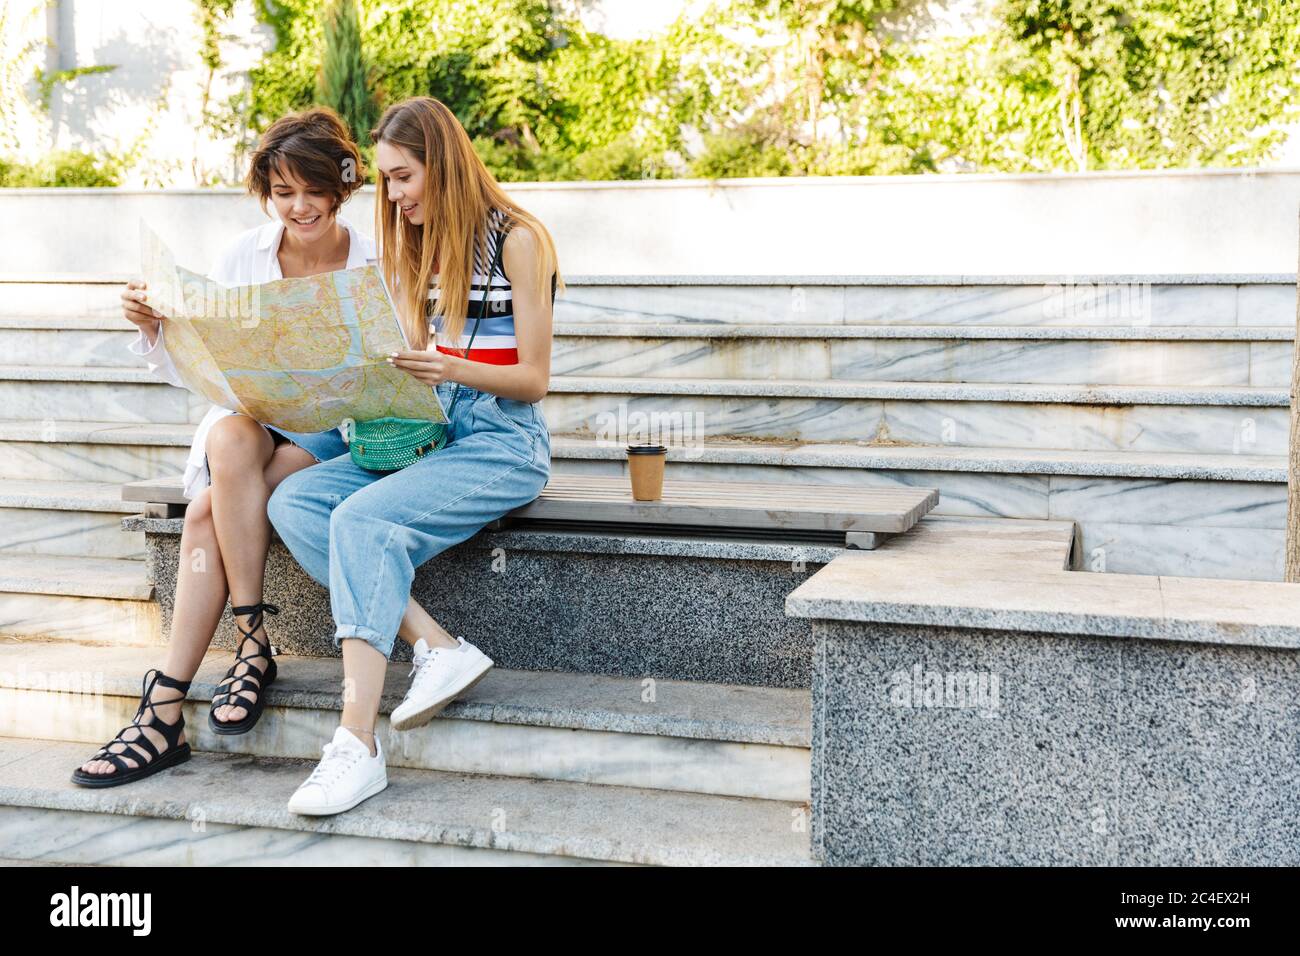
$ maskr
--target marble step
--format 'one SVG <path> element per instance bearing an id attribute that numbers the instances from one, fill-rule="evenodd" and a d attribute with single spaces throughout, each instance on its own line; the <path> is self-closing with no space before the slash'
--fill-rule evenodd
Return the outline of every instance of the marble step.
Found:
<path id="1" fill-rule="evenodd" d="M 136 424 L 97 420 L 24 420 L 0 419 L 0 477 L 40 481 L 61 480 L 117 483 L 182 473 L 195 428 L 192 424 Z"/>
<path id="2" fill-rule="evenodd" d="M 1275 581 L 1282 578 L 1287 500 L 1284 458 L 1276 456 L 1053 452 L 987 448 L 769 444 L 713 441 L 698 449 L 672 447 L 667 472 L 680 480 L 792 481 L 863 487 L 938 488 L 941 497 L 935 515 L 1076 521 L 1079 531 L 1079 567 L 1084 570 Z M 554 471 L 624 476 L 627 464 L 618 447 L 558 435 L 552 439 Z"/>
<path id="3" fill-rule="evenodd" d="M 495 669 L 426 727 L 403 734 L 389 729 L 387 715 L 400 703 L 409 684 L 408 664 L 389 665 L 378 730 L 391 767 L 548 779 L 800 802 L 809 799 L 810 700 L 807 691 L 661 680 L 648 689 L 643 680 L 582 674 Z M 92 751 L 131 721 L 139 700 L 142 674 L 163 662 L 157 650 L 26 643 L 0 647 L 0 737 L 40 737 L 83 742 Z M 237 736 L 215 735 L 206 725 L 213 691 L 234 658 L 223 650 L 207 654 L 191 687 L 186 712 L 187 735 L 194 749 L 270 757 L 315 758 L 339 723 L 341 670 L 339 660 L 278 655 L 279 678 L 268 692 L 268 709 L 253 732 Z"/>
<path id="4" fill-rule="evenodd" d="M 1242 386 L 1109 386 L 878 381 L 815 381 L 788 379 L 657 379 L 637 377 L 554 376 L 542 407 L 552 432 L 597 436 L 644 422 L 642 427 L 694 437 L 732 436 L 758 440 L 897 442 L 1075 450 L 1282 454 L 1287 437 L 1289 396 L 1286 388 Z M 0 394 L 10 387 L 9 415 L 57 428 L 60 421 L 73 421 L 89 407 L 112 422 L 182 424 L 201 420 L 208 404 L 189 392 L 149 379 L 146 372 L 129 369 L 24 368 L 0 367 Z"/>
<path id="5" fill-rule="evenodd" d="M 124 600 L 149 600 L 153 594 L 153 586 L 148 580 L 143 561 L 57 555 L 7 555 L 0 555 L 0 591 L 34 593 L 80 597 L 97 597 Z"/>
<path id="6" fill-rule="evenodd" d="M 728 323 L 837 325 L 1214 326 L 1294 326 L 1296 308 L 1294 275 L 1117 275 L 1093 276 L 567 276 L 565 294 L 556 299 L 555 321 L 585 323 Z M 0 275 L 0 315 L 121 316 L 120 292 L 128 276 L 32 275 Z"/>
<path id="7" fill-rule="evenodd" d="M 1289 423 L 1287 389 L 1244 387 L 1165 387 L 886 382 L 817 382 L 785 380 L 599 378 L 556 376 L 542 405 L 551 432 L 610 440 L 638 434 L 684 444 L 721 435 L 763 441 L 902 443 L 1093 451 L 1179 452 L 1276 455 L 1285 453 Z"/>
<path id="8" fill-rule="evenodd" d="M 661 865 L 811 865 L 806 806 L 796 803 L 614 786 L 388 767 L 388 788 L 347 813 L 320 819 L 289 814 L 284 805 L 314 764 L 309 761 L 200 752 L 184 765 L 184 773 L 166 772 L 123 787 L 88 790 L 71 785 L 67 775 L 85 756 L 85 744 L 9 738 L 0 741 L 0 762 L 6 769 L 0 788 L 0 857 L 48 862 L 153 865 L 421 865 L 638 864 Z"/>
<path id="9" fill-rule="evenodd" d="M 122 316 L 120 310 L 113 314 L 93 316 L 65 316 L 61 315 L 17 316 L 0 314 L 0 356 L 4 356 L 8 364 L 30 366 L 53 365 L 70 365 L 143 369 L 143 360 L 128 351 L 128 347 L 137 337 L 135 330 Z"/>
<path id="10" fill-rule="evenodd" d="M 717 442 L 688 447 L 670 446 L 667 472 L 680 480 L 784 481 L 887 488 L 937 488 L 941 496 L 935 515 L 1075 521 L 1079 530 L 1079 566 L 1087 570 L 1255 580 L 1281 580 L 1287 506 L 1286 463 L 1282 456 L 1016 450 L 983 447 Z M 567 436 L 552 437 L 553 471 L 625 476 L 627 467 L 622 446 Z"/>
<path id="11" fill-rule="evenodd" d="M 680 379 L 708 378 L 995 383 L 1238 386 L 1290 386 L 1292 328 L 1194 327 L 1035 327 L 736 325 L 654 325 L 611 323 L 603 325 L 556 324 L 552 355 L 553 376 L 605 376 Z"/>
<path id="12" fill-rule="evenodd" d="M 859 483 L 865 471 L 913 471 L 1011 475 L 1054 475 L 1111 478 L 1171 479 L 1195 481 L 1286 482 L 1286 458 L 1282 455 L 1227 454 L 1219 455 L 1178 452 L 1073 451 L 1048 449 L 1010 449 L 986 446 L 881 444 L 814 442 L 762 442 L 720 438 L 685 444 L 667 442 L 666 466 L 685 478 L 696 469 L 715 467 L 719 474 L 738 473 L 738 469 L 764 469 L 753 473 L 767 480 Z M 552 432 L 552 463 L 598 474 L 626 474 L 627 458 L 624 443 Z"/>
<path id="13" fill-rule="evenodd" d="M 161 647 L 165 645 L 159 606 L 154 600 L 89 597 L 35 590 L 0 592 L 0 640 L 66 642 L 80 646 Z M 145 562 L 131 562 L 139 565 L 139 576 L 143 578 Z M 38 580 L 34 587 L 49 587 Z M 5 572 L 0 558 L 0 576 Z M 28 586 L 24 578 L 19 587 Z M 87 561 L 103 559 L 81 559 Z"/>
<path id="14" fill-rule="evenodd" d="M 800 323 L 813 325 L 1110 326 L 1295 326 L 1295 276 L 1279 275 L 1102 276 L 797 276 L 775 277 L 731 276 L 588 276 L 575 278 L 555 306 L 556 321 L 584 323 Z"/>
<path id="15" fill-rule="evenodd" d="M 933 487 L 941 490 L 937 514 L 1073 520 L 1079 523 L 1084 565 L 1097 570 L 1276 580 L 1280 575 L 1286 496 L 1284 457 L 1244 453 L 1215 455 L 1178 452 L 1062 451 L 981 446 L 771 442 L 714 440 L 671 449 L 667 468 L 679 479 L 848 483 L 884 487 Z M 0 423 L 1 469 L 30 469 L 49 478 L 72 472 L 107 483 L 178 473 L 192 426 L 114 426 L 103 423 L 62 423 L 50 443 L 19 443 L 11 439 L 39 434 L 36 423 Z M 627 466 L 622 444 L 557 433 L 552 438 L 554 472 L 624 475 Z M 167 468 L 149 465 L 166 459 Z"/>
<path id="16" fill-rule="evenodd" d="M 152 377 L 143 366 L 128 368 L 67 365 L 0 365 L 0 406 L 9 418 L 43 421 L 70 421 L 79 419 L 91 411 L 100 419 L 128 423 L 198 423 L 211 405 L 206 400 L 185 389 L 177 388 Z"/>
<path id="17" fill-rule="evenodd" d="M 1096 451 L 947 444 L 767 441 L 722 436 L 684 443 L 669 440 L 668 467 L 715 465 L 730 473 L 734 466 L 765 467 L 764 480 L 836 480 L 836 474 L 854 482 L 856 470 L 939 471 L 1005 474 L 1043 474 L 1220 481 L 1286 482 L 1286 456 L 1255 453 L 1244 441 L 1238 453 L 1215 454 L 1184 451 L 1135 452 L 1115 449 Z M 193 425 L 143 425 L 96 421 L 42 422 L 0 420 L 0 478 L 59 480 L 63 477 L 4 473 L 5 462 L 18 463 L 27 446 L 50 446 L 51 451 L 84 445 L 76 457 L 60 457 L 54 464 L 62 466 L 68 480 L 101 483 L 123 482 L 180 473 L 194 432 Z M 552 427 L 553 463 L 578 469 L 596 468 L 601 473 L 622 473 L 626 467 L 625 442 L 564 433 Z M 87 461 L 97 452 L 109 453 L 119 448 L 131 454 L 136 468 L 119 461 L 104 462 L 112 473 L 104 477 L 75 475 L 75 461 Z"/>
<path id="18" fill-rule="evenodd" d="M 160 614 L 144 561 L 56 555 L 31 555 L 0 553 L 0 637 L 8 641 L 37 641 L 66 642 L 82 646 L 158 646 L 163 641 Z"/>
<path id="19" fill-rule="evenodd" d="M 111 558 L 144 559 L 143 535 L 122 531 L 120 515 L 140 512 L 138 506 L 121 500 L 121 484 L 106 482 L 41 481 L 0 478 L 0 554 L 59 555 Z"/>
<path id="20" fill-rule="evenodd" d="M 581 323 L 555 323 L 552 374 L 634 376 L 653 378 L 770 378 L 973 382 L 1104 383 L 1139 385 L 1289 385 L 1292 327 L 1137 326 L 1133 327 L 804 325 Z M 125 348 L 137 335 L 120 317 L 19 317 L 0 317 L 0 352 L 12 365 L 43 366 L 51 364 L 143 369 L 141 360 Z"/>
<path id="21" fill-rule="evenodd" d="M 848 483 L 882 487 L 933 487 L 941 490 L 937 514 L 1074 520 L 1079 523 L 1086 565 L 1100 570 L 1276 580 L 1280 575 L 1286 502 L 1285 461 L 1281 456 L 1107 451 L 1062 451 L 951 445 L 874 445 L 713 440 L 670 449 L 667 468 L 679 479 Z M 174 453 L 173 475 L 179 470 L 189 426 L 156 431 L 144 426 L 108 427 L 84 422 L 75 436 L 104 439 L 105 444 L 88 444 L 74 457 L 62 443 L 28 445 L 38 453 L 49 448 L 57 457 L 53 463 L 29 459 L 26 464 L 56 475 L 75 466 L 83 471 L 97 467 L 100 456 L 125 451 L 137 467 L 152 454 Z M 552 439 L 555 473 L 626 474 L 622 444 L 556 433 Z M 0 438 L 29 434 L 32 423 L 0 424 Z M 120 465 L 91 473 L 105 482 L 119 479 Z M 115 442 L 168 441 L 153 449 Z M 123 481 L 165 474 L 143 468 Z M 0 455 L 0 467 L 14 462 L 14 456 Z"/>
<path id="22" fill-rule="evenodd" d="M 0 316 L 64 316 L 76 319 L 114 317 L 122 322 L 122 296 L 128 276 L 59 274 L 40 275 L 0 274 Z"/>

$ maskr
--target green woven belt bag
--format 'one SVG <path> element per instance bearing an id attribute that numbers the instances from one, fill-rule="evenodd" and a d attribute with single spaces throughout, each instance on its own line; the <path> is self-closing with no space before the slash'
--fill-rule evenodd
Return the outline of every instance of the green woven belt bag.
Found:
<path id="1" fill-rule="evenodd" d="M 388 417 L 354 424 L 350 444 L 350 459 L 360 467 L 375 471 L 390 471 L 402 469 L 445 446 L 452 412 L 458 399 L 460 384 L 457 383 L 447 413 L 448 423 L 436 423 L 423 420 Z M 484 292 L 479 314 L 465 352 L 467 357 L 479 325 L 486 313 L 492 276 L 497 267 L 504 242 L 504 235 L 498 245 L 488 272 L 488 286 Z"/>
<path id="2" fill-rule="evenodd" d="M 390 418 L 355 424 L 350 447 L 351 460 L 359 466 L 373 471 L 387 471 L 401 469 L 421 459 L 426 455 L 443 447 L 447 439 L 447 425 L 426 420 Z"/>

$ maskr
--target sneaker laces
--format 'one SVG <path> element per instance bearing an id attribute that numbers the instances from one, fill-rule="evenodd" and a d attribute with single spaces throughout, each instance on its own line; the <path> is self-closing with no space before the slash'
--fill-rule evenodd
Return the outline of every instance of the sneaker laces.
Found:
<path id="1" fill-rule="evenodd" d="M 314 769 L 304 785 L 315 784 L 323 786 L 327 786 L 335 780 L 359 758 L 360 754 L 355 750 L 348 748 L 342 748 L 332 742 L 322 745 L 323 758 Z"/>
<path id="2" fill-rule="evenodd" d="M 408 676 L 415 675 L 411 687 L 407 693 L 408 698 L 413 689 L 427 679 L 434 670 L 433 666 L 439 653 L 449 649 L 439 647 L 431 649 L 428 653 L 418 660 L 413 661 L 413 666 Z"/>

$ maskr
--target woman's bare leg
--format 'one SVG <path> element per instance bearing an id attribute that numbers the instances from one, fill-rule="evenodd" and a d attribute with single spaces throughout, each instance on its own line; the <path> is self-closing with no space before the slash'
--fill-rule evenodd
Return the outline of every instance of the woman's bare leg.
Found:
<path id="1" fill-rule="evenodd" d="M 231 607 L 253 605 L 263 601 L 263 585 L 271 532 L 266 505 L 275 486 L 288 474 L 314 463 L 314 458 L 304 450 L 288 443 L 277 447 L 268 430 L 247 416 L 235 415 L 218 421 L 207 438 L 213 489 L 212 520 L 220 549 Z M 265 672 L 269 662 L 259 648 L 269 643 L 261 622 L 250 637 L 243 638 L 238 651 L 248 659 L 237 668 L 235 677 L 248 673 L 252 665 Z M 247 708 L 237 705 L 219 706 L 214 713 L 218 721 L 239 721 L 247 714 Z M 259 692 L 248 688 L 235 696 L 254 702 Z M 242 629 L 247 631 L 253 615 L 240 615 L 235 618 Z"/>
<path id="2" fill-rule="evenodd" d="M 194 498 L 187 507 L 180 547 L 175 604 L 173 611 L 171 641 L 163 673 L 179 681 L 191 680 L 210 644 L 226 604 L 228 589 L 223 553 L 216 529 L 211 506 L 215 483 Z M 287 475 L 315 463 L 315 459 L 302 449 L 289 443 L 273 449 L 269 462 L 260 463 L 265 485 L 271 490 Z M 155 710 L 161 721 L 174 722 L 179 716 L 183 700 L 174 691 L 154 689 L 160 702 Z M 85 763 L 82 769 L 89 773 L 111 773 L 117 770 L 104 759 Z M 243 707 L 219 707 L 219 719 L 240 719 L 244 713 Z M 255 456 L 244 462 L 244 469 L 258 468 L 260 449 L 250 443 Z M 148 730 L 147 734 L 161 751 L 167 743 L 157 731 Z M 238 449 L 210 450 L 210 462 L 219 454 L 237 453 Z M 123 757 L 129 768 L 136 765 L 132 750 L 127 750 Z M 263 499 L 261 503 L 262 521 L 269 527 Z M 125 739 L 134 739 L 135 732 L 127 732 Z M 234 717 L 220 718 L 221 712 L 230 713 Z M 261 554 L 264 574 L 265 548 Z M 186 741 L 183 732 L 178 742 Z"/>
<path id="3" fill-rule="evenodd" d="M 344 669 L 344 690 L 341 724 L 367 745 L 372 756 L 376 753 L 374 732 L 388 661 L 386 657 L 361 638 L 344 638 L 342 642 Z"/>
<path id="4" fill-rule="evenodd" d="M 406 611 L 399 627 L 398 636 L 413 647 L 421 638 L 431 647 L 458 647 L 457 643 L 453 636 L 438 624 L 411 596 Z"/>
<path id="5" fill-rule="evenodd" d="M 176 592 L 169 649 L 163 673 L 181 682 L 190 681 L 210 643 L 226 601 L 226 583 L 219 550 L 211 519 L 211 488 L 205 488 L 187 505 L 179 551 Z M 156 699 L 167 703 L 158 703 L 155 711 L 161 720 L 175 723 L 182 705 L 182 698 L 170 688 L 155 689 Z M 91 760 L 81 768 L 88 773 L 114 773 L 116 769 L 107 760 Z M 167 744 L 159 732 L 145 731 L 161 752 Z M 124 751 L 124 759 L 129 767 L 136 766 L 135 751 L 129 748 Z M 136 732 L 128 730 L 125 739 L 135 739 Z M 183 732 L 178 742 L 185 742 Z"/>
<path id="6" fill-rule="evenodd" d="M 226 603 L 227 587 L 221 552 L 212 520 L 211 496 L 213 488 L 207 487 L 187 505 L 178 558 L 177 581 L 172 619 L 171 639 L 164 673 L 183 682 L 192 678 L 211 642 Z"/>

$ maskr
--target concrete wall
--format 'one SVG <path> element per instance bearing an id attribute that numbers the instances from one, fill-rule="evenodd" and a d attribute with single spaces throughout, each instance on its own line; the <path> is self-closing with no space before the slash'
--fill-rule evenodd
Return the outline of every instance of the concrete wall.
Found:
<path id="1" fill-rule="evenodd" d="M 204 106 L 220 112 L 231 97 L 248 88 L 248 70 L 274 42 L 271 29 L 257 22 L 253 0 L 240 0 L 221 30 L 221 66 L 211 76 L 200 57 L 202 34 L 193 2 L 160 3 L 152 0 L 0 0 L 14 15 L 14 37 L 6 38 L 5 49 L 15 56 L 26 44 L 33 44 L 22 69 L 26 77 L 39 66 L 49 74 L 87 67 L 112 67 L 110 72 L 88 74 L 54 84 L 49 93 L 47 110 L 34 109 L 23 125 L 17 148 L 7 150 L 30 162 L 51 149 L 72 149 L 123 154 L 139 151 L 126 182 L 134 186 L 189 185 L 231 180 L 240 174 L 234 153 L 237 136 L 216 136 L 203 123 Z M 40 99 L 36 82 L 30 81 L 22 91 L 32 105 Z"/>
<path id="2" fill-rule="evenodd" d="M 1107 173 L 1027 176 L 962 175 L 815 179 L 535 184 L 512 184 L 511 193 L 550 226 L 560 246 L 562 267 L 567 274 L 853 274 L 1030 274 L 1294 272 L 1297 264 L 1300 169 L 1240 171 Z M 203 270 L 234 233 L 264 221 L 256 202 L 236 190 L 120 190 L 0 190 L 0 273 L 134 273 L 138 266 L 138 221 L 143 218 L 172 245 L 181 264 Z M 346 215 L 369 232 L 373 222 L 373 190 L 367 189 L 348 205 Z"/>

